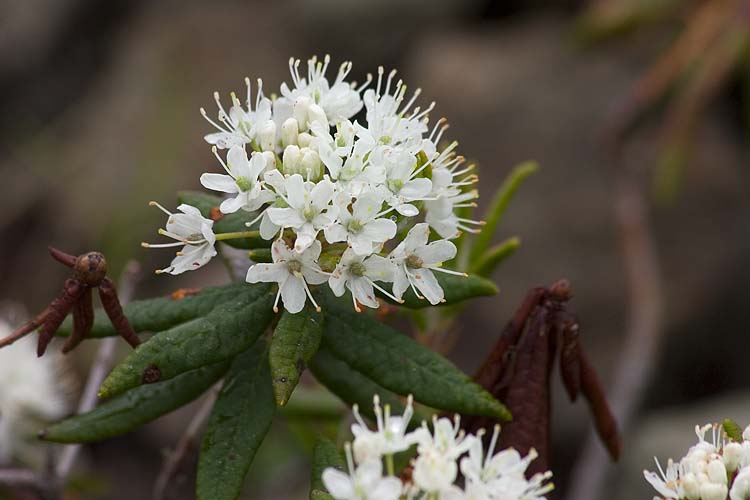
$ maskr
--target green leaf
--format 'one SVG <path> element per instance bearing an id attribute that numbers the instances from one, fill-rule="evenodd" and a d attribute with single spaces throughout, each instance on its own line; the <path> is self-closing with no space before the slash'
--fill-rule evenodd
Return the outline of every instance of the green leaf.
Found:
<path id="1" fill-rule="evenodd" d="M 276 403 L 280 406 L 284 406 L 288 401 L 297 384 L 302 373 L 318 349 L 321 340 L 324 316 L 309 304 L 301 312 L 294 314 L 284 311 L 275 329 L 271 342 L 269 354 L 269 360 Z"/>
<path id="2" fill-rule="evenodd" d="M 321 438 L 316 442 L 313 453 L 313 458 L 311 476 L 310 500 L 333 500 L 333 498 L 327 491 L 322 480 L 322 474 L 324 470 L 331 467 L 347 473 L 345 460 L 343 455 L 337 448 L 334 443 L 326 439 Z"/>
<path id="3" fill-rule="evenodd" d="M 538 163 L 529 161 L 516 166 L 507 177 L 493 199 L 485 217 L 486 223 L 481 232 L 477 234 L 473 241 L 469 256 L 469 262 L 476 262 L 487 251 L 494 236 L 499 222 L 513 196 L 518 188 L 524 180 L 538 169 Z"/>
<path id="4" fill-rule="evenodd" d="M 90 412 L 74 416 L 50 427 L 40 433 L 40 437 L 45 440 L 62 443 L 81 443 L 98 441 L 125 433 L 158 417 L 182 406 L 198 397 L 224 374 L 229 366 L 229 362 L 221 362 L 191 371 L 169 380 L 138 387 L 105 402 Z"/>
<path id="5" fill-rule="evenodd" d="M 337 358 L 383 387 L 401 395 L 413 394 L 415 400 L 431 407 L 465 414 L 486 416 L 502 420 L 510 420 L 510 412 L 489 393 L 473 381 L 448 360 L 389 327 L 380 323 L 370 316 L 354 312 L 347 300 L 337 299 L 329 291 L 325 296 L 325 311 L 326 317 L 323 336 L 323 345 Z"/>
<path id="6" fill-rule="evenodd" d="M 498 293 L 498 288 L 494 283 L 482 277 L 475 275 L 461 276 L 437 272 L 433 272 L 444 293 L 445 302 L 439 303 L 438 306 L 443 306 L 452 305 L 471 298 L 494 295 Z M 410 287 L 403 295 L 404 302 L 400 304 L 377 291 L 375 292 L 390 303 L 414 309 L 419 309 L 429 307 L 434 307 L 427 300 L 418 298 Z"/>
<path id="7" fill-rule="evenodd" d="M 481 258 L 474 262 L 469 271 L 485 278 L 490 277 L 501 263 L 518 249 L 520 245 L 520 239 L 517 237 L 511 237 L 489 249 Z"/>
<path id="8" fill-rule="evenodd" d="M 273 297 L 267 284 L 249 287 L 252 293 L 243 294 L 216 307 L 207 316 L 189 321 L 156 335 L 138 347 L 113 369 L 100 388 L 100 397 L 107 398 L 139 385 L 157 380 L 166 380 L 198 367 L 234 357 L 254 343 L 270 323 L 274 315 L 272 308 Z"/>
<path id="9" fill-rule="evenodd" d="M 217 287 L 211 287 L 192 292 L 181 298 L 173 298 L 174 294 L 168 296 L 144 300 L 134 301 L 124 306 L 123 310 L 131 325 L 137 333 L 148 332 L 159 332 L 208 314 L 218 305 L 240 296 L 252 296 L 257 293 L 252 285 L 243 282 Z M 91 336 L 93 338 L 112 336 L 117 334 L 103 309 L 98 309 L 95 314 L 95 318 Z M 64 336 L 70 335 L 72 327 L 72 321 L 70 317 L 58 330 L 57 335 Z"/>
<path id="10" fill-rule="evenodd" d="M 383 387 L 353 368 L 343 360 L 336 357 L 331 350 L 322 344 L 311 362 L 309 367 L 316 379 L 333 393 L 350 406 L 357 405 L 362 414 L 374 419 L 373 404 L 373 396 L 377 394 L 382 403 L 390 405 L 394 414 L 403 414 L 405 408 L 398 395 Z"/>
<path id="11" fill-rule="evenodd" d="M 273 396 L 265 341 L 261 341 L 235 358 L 210 416 L 199 456 L 196 486 L 196 496 L 198 500 L 213 500 L 236 499 L 240 494 L 244 479 L 254 457 L 272 423 L 276 406 Z"/>
<path id="12" fill-rule="evenodd" d="M 743 432 L 739 425 L 732 419 L 725 419 L 722 425 L 724 431 L 730 439 L 736 442 L 742 443 L 743 439 L 742 434 Z"/>
<path id="13" fill-rule="evenodd" d="M 244 224 L 251 221 L 257 217 L 257 212 L 246 212 L 243 209 L 231 214 L 221 214 L 220 218 L 214 222 L 213 229 L 216 234 L 242 232 L 246 232 L 250 229 Z M 197 191 L 182 191 L 178 193 L 178 202 L 191 205 L 199 209 L 204 217 L 212 219 L 212 210 L 218 207 L 222 203 L 222 198 Z M 262 239 L 259 235 L 255 237 L 230 239 L 222 241 L 232 247 L 244 249 L 270 247 L 272 241 Z"/>

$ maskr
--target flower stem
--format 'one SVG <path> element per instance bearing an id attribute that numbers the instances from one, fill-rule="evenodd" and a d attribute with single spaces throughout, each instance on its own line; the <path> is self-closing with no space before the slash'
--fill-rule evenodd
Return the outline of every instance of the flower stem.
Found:
<path id="1" fill-rule="evenodd" d="M 215 235 L 217 241 L 233 239 L 246 238 L 256 238 L 260 236 L 259 231 L 254 231 L 231 232 L 227 233 L 219 233 Z"/>
<path id="2" fill-rule="evenodd" d="M 386 454 L 385 457 L 386 463 L 387 473 L 390 477 L 395 475 L 394 464 L 393 454 Z"/>

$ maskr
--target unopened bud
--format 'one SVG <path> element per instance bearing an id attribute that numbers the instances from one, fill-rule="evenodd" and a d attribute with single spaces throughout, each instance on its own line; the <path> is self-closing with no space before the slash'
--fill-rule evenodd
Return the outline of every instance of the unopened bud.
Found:
<path id="1" fill-rule="evenodd" d="M 312 141 L 313 137 L 309 134 L 305 132 L 298 134 L 298 144 L 301 148 L 305 147 L 309 147 Z"/>
<path id="2" fill-rule="evenodd" d="M 727 500 L 728 489 L 726 484 L 709 483 L 703 483 L 700 488 L 700 495 L 701 500 Z"/>
<path id="3" fill-rule="evenodd" d="M 310 106 L 312 102 L 310 98 L 306 96 L 299 96 L 296 100 L 293 106 L 293 117 L 297 120 L 298 124 L 298 131 L 307 130 L 308 126 L 308 113 Z"/>
<path id="4" fill-rule="evenodd" d="M 299 132 L 298 127 L 298 121 L 294 118 L 289 118 L 282 123 L 281 132 L 281 138 L 282 146 L 284 147 L 297 144 L 297 137 Z"/>
<path id="5" fill-rule="evenodd" d="M 284 149 L 282 163 L 283 161 L 282 172 L 286 175 L 292 175 L 297 172 L 302 160 L 302 155 L 298 146 L 294 145 L 289 145 Z"/>
<path id="6" fill-rule="evenodd" d="M 274 121 L 268 120 L 259 127 L 258 134 L 258 141 L 262 151 L 274 151 L 276 142 L 276 125 Z"/>
<path id="7" fill-rule="evenodd" d="M 266 161 L 266 166 L 264 172 L 270 171 L 276 168 L 277 159 L 277 155 L 272 151 L 263 151 L 261 154 L 263 155 Z"/>
<path id="8" fill-rule="evenodd" d="M 707 468 L 707 474 L 711 482 L 716 483 L 726 483 L 727 479 L 727 469 L 722 461 L 718 459 L 715 459 L 710 461 Z"/>
<path id="9" fill-rule="evenodd" d="M 734 472 L 738 468 L 740 461 L 742 453 L 742 445 L 736 442 L 732 442 L 726 444 L 723 449 L 723 453 L 722 458 L 727 471 Z"/>
<path id="10" fill-rule="evenodd" d="M 313 150 L 308 148 L 304 148 L 299 173 L 307 180 L 315 182 L 322 180 L 323 169 L 318 153 Z"/>
<path id="11" fill-rule="evenodd" d="M 317 122 L 321 123 L 326 126 L 328 126 L 328 120 L 326 115 L 323 109 L 318 105 L 313 103 L 309 107 L 307 117 L 308 125 Z"/>

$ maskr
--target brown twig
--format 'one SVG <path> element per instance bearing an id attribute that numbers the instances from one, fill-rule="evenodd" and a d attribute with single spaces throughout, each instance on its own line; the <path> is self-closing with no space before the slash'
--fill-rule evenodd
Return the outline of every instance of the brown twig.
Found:
<path id="1" fill-rule="evenodd" d="M 175 446 L 173 451 L 166 456 L 163 463 L 153 489 L 153 500 L 163 500 L 166 496 L 167 490 L 170 483 L 177 474 L 186 458 L 193 449 L 196 443 L 196 437 L 205 422 L 209 416 L 213 407 L 221 387 L 221 383 L 217 383 L 206 396 L 203 403 L 194 415 L 185 431 Z"/>

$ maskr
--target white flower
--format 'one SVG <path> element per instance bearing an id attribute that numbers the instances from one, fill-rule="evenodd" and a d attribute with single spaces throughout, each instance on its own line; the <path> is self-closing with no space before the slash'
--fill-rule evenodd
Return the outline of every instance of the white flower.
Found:
<path id="1" fill-rule="evenodd" d="M 289 177 L 285 182 L 287 208 L 272 207 L 268 209 L 268 216 L 273 223 L 281 227 L 294 229 L 297 236 L 295 244 L 295 250 L 300 253 L 311 245 L 317 236 L 318 232 L 334 222 L 335 218 L 335 210 L 331 203 L 334 193 L 334 186 L 329 180 L 324 180 L 316 184 L 304 181 L 301 175 L 296 174 Z"/>
<path id="2" fill-rule="evenodd" d="M 40 421 L 49 421 L 61 418 L 69 412 L 69 386 L 67 378 L 63 373 L 60 356 L 53 354 L 37 358 L 35 341 L 30 335 L 0 350 L 0 430 L 0 465 L 8 463 L 12 459 L 28 462 L 41 458 L 33 446 Z M 0 339 L 12 333 L 12 327 L 0 318 Z"/>
<path id="3" fill-rule="evenodd" d="M 157 207 L 169 216 L 165 229 L 160 229 L 158 233 L 178 241 L 174 243 L 158 244 L 141 243 L 144 248 L 162 248 L 183 246 L 182 250 L 178 251 L 175 257 L 167 268 L 155 271 L 158 273 L 167 273 L 175 275 L 201 267 L 210 261 L 217 253 L 214 247 L 216 240 L 213 230 L 213 221 L 204 217 L 198 209 L 190 205 L 182 204 L 176 208 L 182 213 L 173 214 L 156 202 L 152 201 L 148 204 Z"/>
<path id="4" fill-rule="evenodd" d="M 354 437 L 353 446 L 354 456 L 358 463 L 370 460 L 379 459 L 383 456 L 404 451 L 417 442 L 418 437 L 415 432 L 407 432 L 410 421 L 413 414 L 413 399 L 411 395 L 407 398 L 406 407 L 403 416 L 392 416 L 389 404 L 381 408 L 379 398 L 376 394 L 373 398 L 373 408 L 376 418 L 376 429 L 371 431 L 360 415 L 357 405 L 353 405 L 353 411 L 356 421 L 350 428 Z"/>
<path id="5" fill-rule="evenodd" d="M 274 111 L 283 116 L 290 116 L 294 114 L 300 123 L 299 130 L 305 130 L 315 119 L 309 120 L 310 107 L 315 106 L 321 109 L 327 122 L 335 123 L 353 116 L 362 108 L 361 91 L 366 87 L 367 83 L 358 89 L 344 81 L 353 66 L 350 62 L 342 63 L 333 83 L 329 83 L 325 75 L 331 59 L 327 54 L 322 62 L 313 57 L 307 61 L 308 67 L 307 77 L 303 77 L 299 72 L 300 60 L 291 58 L 289 62 L 289 67 L 293 82 L 293 89 L 284 82 L 281 86 L 281 95 L 274 104 Z M 299 109 L 301 103 L 303 109 Z M 313 116 L 317 111 L 313 110 Z M 296 104 L 298 109 L 294 110 Z"/>
<path id="6" fill-rule="evenodd" d="M 479 233 L 481 229 L 470 226 L 483 226 L 484 222 L 461 217 L 455 213 L 455 209 L 464 207 L 475 206 L 475 204 L 469 200 L 475 200 L 478 196 L 477 191 L 472 191 L 453 197 L 441 197 L 434 200 L 430 200 L 425 202 L 426 215 L 425 220 L 441 237 L 451 239 L 460 236 L 461 232 Z"/>
<path id="7" fill-rule="evenodd" d="M 428 244 L 430 230 L 427 223 L 419 223 L 412 228 L 404 239 L 393 251 L 389 256 L 397 264 L 397 270 L 394 277 L 393 294 L 400 299 L 405 291 L 411 286 L 417 296 L 421 298 L 420 291 L 433 306 L 444 300 L 444 293 L 432 271 L 437 271 L 460 275 L 465 274 L 440 268 L 443 262 L 452 259 L 456 254 L 456 248 L 454 244 L 446 240 L 439 240 Z"/>
<path id="8" fill-rule="evenodd" d="M 382 477 L 382 462 L 378 459 L 362 462 L 355 468 L 352 458 L 351 446 L 347 445 L 346 452 L 349 473 L 347 474 L 334 468 L 328 468 L 323 471 L 322 478 L 324 484 L 329 493 L 337 500 L 398 500 L 402 491 L 402 483 L 397 477 Z"/>
<path id="9" fill-rule="evenodd" d="M 264 190 L 262 184 L 259 180 L 259 176 L 267 169 L 267 155 L 257 152 L 253 153 L 249 161 L 243 146 L 236 145 L 231 147 L 227 155 L 227 164 L 216 154 L 217 158 L 228 174 L 204 173 L 200 179 L 202 185 L 208 189 L 236 195 L 235 197 L 224 200 L 220 206 L 221 212 L 226 214 L 235 212 L 241 209 L 248 211 L 255 211 L 264 204 L 274 200 L 275 196 L 272 192 Z"/>
<path id="10" fill-rule="evenodd" d="M 375 151 L 369 160 L 372 164 L 385 166 L 386 176 L 385 184 L 381 190 L 387 202 L 401 214 L 410 217 L 418 215 L 419 211 L 411 202 L 427 199 L 432 187 L 432 181 L 425 177 L 417 177 L 424 167 L 417 168 L 417 158 L 407 150 L 399 149 L 389 149 L 382 151 Z"/>
<path id="11" fill-rule="evenodd" d="M 414 435 L 418 442 L 418 456 L 414 463 L 413 477 L 415 484 L 425 491 L 438 493 L 450 491 L 457 476 L 458 468 L 456 460 L 469 449 L 477 438 L 472 435 L 465 435 L 464 431 L 460 429 L 460 419 L 457 414 L 452 423 L 448 418 L 441 418 L 433 417 L 433 432 L 429 431 L 426 424 Z"/>
<path id="12" fill-rule="evenodd" d="M 746 466 L 737 473 L 735 479 L 729 494 L 731 500 L 750 500 L 750 466 Z"/>
<path id="13" fill-rule="evenodd" d="M 206 135 L 205 140 L 221 149 L 226 149 L 236 145 L 244 145 L 250 143 L 256 138 L 258 125 L 267 122 L 271 117 L 271 101 L 262 94 L 262 81 L 258 79 L 258 92 L 256 97 L 255 110 L 252 109 L 251 88 L 250 80 L 245 78 L 247 90 L 246 104 L 247 110 L 243 109 L 241 103 L 234 93 L 231 94 L 233 104 L 228 114 L 223 108 L 218 92 L 213 93 L 219 112 L 219 123 L 210 119 L 205 110 L 201 108 L 201 113 L 208 122 L 220 131 L 219 132 Z"/>
<path id="14" fill-rule="evenodd" d="M 273 263 L 267 264 L 255 264 L 248 270 L 246 278 L 247 283 L 270 282 L 276 282 L 280 286 L 273 307 L 275 312 L 278 312 L 278 301 L 280 296 L 283 300 L 285 309 L 291 313 L 297 313 L 303 310 L 307 297 L 318 311 L 321 310 L 311 294 L 308 284 L 321 284 L 327 280 L 328 276 L 320 270 L 317 261 L 321 251 L 321 243 L 316 240 L 303 253 L 298 253 L 290 249 L 282 239 L 274 241 L 271 249 Z"/>
<path id="15" fill-rule="evenodd" d="M 374 287 L 394 300 L 400 301 L 374 282 L 376 281 L 391 282 L 395 271 L 395 266 L 392 261 L 378 255 L 372 255 L 368 257 L 358 255 L 351 249 L 347 249 L 329 279 L 329 286 L 336 296 L 343 296 L 346 287 L 351 291 L 354 307 L 357 312 L 361 312 L 358 302 L 370 308 L 379 308 L 379 303 L 375 297 Z"/>
<path id="16" fill-rule="evenodd" d="M 395 236 L 397 229 L 396 223 L 390 219 L 380 218 L 383 201 L 378 195 L 370 194 L 358 197 L 352 205 L 352 212 L 349 211 L 350 199 L 347 195 L 342 196 L 337 200 L 338 208 L 338 217 L 336 222 L 325 228 L 325 237 L 329 243 L 346 241 L 357 255 L 369 255 L 373 253 L 374 249 Z"/>

